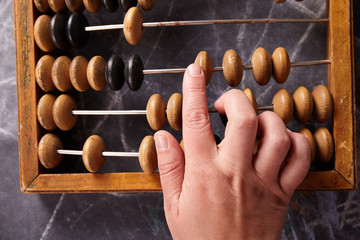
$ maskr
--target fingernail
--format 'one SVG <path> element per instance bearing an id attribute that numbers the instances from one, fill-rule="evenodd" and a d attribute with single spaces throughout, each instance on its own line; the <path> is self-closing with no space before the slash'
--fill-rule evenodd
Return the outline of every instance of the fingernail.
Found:
<path id="1" fill-rule="evenodd" d="M 196 64 L 192 64 L 188 66 L 188 71 L 189 75 L 193 77 L 197 77 L 201 75 L 202 71 L 200 66 Z"/>
<path id="2" fill-rule="evenodd" d="M 156 148 L 158 152 L 163 152 L 167 150 L 168 148 L 168 143 L 167 138 L 161 135 L 157 135 L 156 137 L 155 135 L 155 142 Z"/>

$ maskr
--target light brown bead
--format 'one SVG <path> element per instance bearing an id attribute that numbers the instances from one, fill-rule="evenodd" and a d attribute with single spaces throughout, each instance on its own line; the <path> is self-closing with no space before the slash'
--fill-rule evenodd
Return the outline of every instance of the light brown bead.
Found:
<path id="1" fill-rule="evenodd" d="M 286 89 L 281 89 L 274 95 L 272 103 L 274 108 L 274 111 L 284 122 L 286 125 L 291 120 L 293 113 L 294 109 L 294 105 L 292 97 Z"/>
<path id="2" fill-rule="evenodd" d="M 328 130 L 327 128 L 321 127 L 315 131 L 314 136 L 316 144 L 317 152 L 316 151 L 316 156 L 318 160 L 325 163 L 329 162 L 332 158 L 334 150 L 334 144 L 332 136 Z"/>
<path id="3" fill-rule="evenodd" d="M 84 165 L 88 171 L 93 173 L 97 172 L 101 169 L 104 164 L 106 158 L 102 156 L 102 152 L 107 150 L 104 142 L 102 138 L 100 136 L 96 135 L 91 135 L 86 141 L 83 147 L 83 157 L 82 155 Z"/>
<path id="4" fill-rule="evenodd" d="M 184 145 L 183 138 L 180 143 L 180 146 L 183 152 L 184 152 Z"/>
<path id="5" fill-rule="evenodd" d="M 35 74 L 36 80 L 37 82 L 39 87 L 45 92 L 50 92 L 55 90 L 55 86 L 52 79 L 51 74 L 52 69 L 54 61 L 55 61 L 54 57 L 53 57 L 49 55 L 45 55 L 39 59 L 36 65 Z"/>
<path id="6" fill-rule="evenodd" d="M 283 3 L 287 0 L 273 0 L 277 3 Z"/>
<path id="7" fill-rule="evenodd" d="M 291 65 L 290 59 L 286 50 L 282 47 L 278 47 L 274 52 L 272 56 L 272 74 L 274 78 L 277 83 L 283 83 L 287 80 L 290 73 Z"/>
<path id="8" fill-rule="evenodd" d="M 56 98 L 54 95 L 50 94 L 44 94 L 40 99 L 37 105 L 37 117 L 40 124 L 43 128 L 49 131 L 56 129 L 56 125 L 53 118 L 53 106 L 55 102 Z"/>
<path id="9" fill-rule="evenodd" d="M 34 26 L 34 38 L 37 45 L 42 51 L 46 52 L 50 52 L 54 50 L 55 46 L 51 39 L 50 32 L 50 25 L 51 17 L 45 14 L 40 16 L 36 19 Z"/>
<path id="10" fill-rule="evenodd" d="M 203 70 L 205 75 L 206 85 L 208 85 L 212 77 L 213 73 L 213 63 L 209 55 L 206 51 L 203 51 L 199 52 L 196 58 L 194 63 L 198 64 Z"/>
<path id="11" fill-rule="evenodd" d="M 313 162 L 315 157 L 316 151 L 316 145 L 315 140 L 313 135 L 310 131 L 309 129 L 305 128 L 304 128 L 299 131 L 299 133 L 300 133 L 305 136 L 305 137 L 309 143 L 311 152 L 311 162 Z"/>
<path id="12" fill-rule="evenodd" d="M 106 85 L 105 73 L 106 63 L 106 62 L 103 57 L 99 56 L 95 56 L 89 61 L 87 69 L 87 78 L 90 85 L 93 89 L 97 91 L 101 91 Z"/>
<path id="13" fill-rule="evenodd" d="M 41 139 L 38 146 L 38 156 L 41 163 L 45 168 L 50 169 L 57 167 L 61 162 L 63 157 L 63 155 L 57 153 L 57 149 L 62 149 L 63 147 L 61 140 L 55 135 L 51 133 L 47 133 L 49 134 L 44 135 Z"/>
<path id="14" fill-rule="evenodd" d="M 92 13 L 94 13 L 98 11 L 101 7 L 102 3 L 101 5 L 101 0 L 83 0 L 84 5 L 87 10 L 88 11 Z"/>
<path id="15" fill-rule="evenodd" d="M 76 123 L 77 119 L 77 116 L 72 114 L 72 110 L 76 110 L 77 106 L 75 100 L 70 96 L 66 94 L 61 94 L 56 100 L 53 107 L 53 116 L 56 126 L 60 129 L 64 131 L 67 131 L 73 128 Z"/>
<path id="16" fill-rule="evenodd" d="M 38 10 L 42 13 L 44 13 L 50 11 L 50 9 L 49 5 L 48 0 L 34 0 L 34 4 Z"/>
<path id="17" fill-rule="evenodd" d="M 255 141 L 253 149 L 253 154 L 254 156 L 257 152 L 259 148 L 260 139 L 258 138 L 256 138 Z"/>
<path id="18" fill-rule="evenodd" d="M 60 91 L 65 92 L 70 90 L 74 87 L 73 86 L 70 79 L 70 71 L 69 73 L 70 68 L 71 60 L 69 57 L 65 56 L 60 56 L 55 60 L 51 73 L 53 82 L 56 88 Z"/>
<path id="19" fill-rule="evenodd" d="M 66 4 L 68 8 L 71 12 L 81 12 L 83 11 L 85 7 L 83 3 L 83 0 L 65 0 Z"/>
<path id="20" fill-rule="evenodd" d="M 146 11 L 150 11 L 156 4 L 156 0 L 138 0 L 138 2 L 141 8 Z"/>
<path id="21" fill-rule="evenodd" d="M 182 128 L 182 95 L 179 93 L 174 93 L 170 98 L 167 105 L 167 110 L 166 112 L 168 121 L 170 125 L 173 129 L 178 131 L 179 130 Z"/>
<path id="22" fill-rule="evenodd" d="M 249 99 L 254 108 L 254 109 L 257 114 L 257 108 L 258 106 L 257 101 L 254 94 L 253 93 L 251 89 L 247 88 L 243 90 L 243 92 Z"/>
<path id="23" fill-rule="evenodd" d="M 145 173 L 152 173 L 157 169 L 158 165 L 157 158 L 157 154 L 155 144 L 155 142 L 152 136 L 146 136 L 142 141 L 139 150 L 139 162 L 142 169 Z"/>
<path id="24" fill-rule="evenodd" d="M 322 85 L 318 85 L 313 89 L 312 94 L 314 105 L 313 115 L 314 119 L 320 123 L 324 123 L 328 121 L 331 118 L 333 109 L 333 99 L 331 94 L 326 86 Z"/>
<path id="25" fill-rule="evenodd" d="M 265 48 L 260 47 L 255 50 L 255 51 L 252 57 L 251 64 L 252 62 L 253 71 L 252 71 L 254 78 L 259 85 L 266 85 L 269 81 L 271 77 L 272 73 L 272 63 L 271 58 L 269 54 Z"/>
<path id="26" fill-rule="evenodd" d="M 156 131 L 160 130 L 164 125 L 165 124 L 166 114 L 165 107 L 165 103 L 162 97 L 158 94 L 153 94 L 148 101 L 146 109 L 146 112 L 147 120 L 151 128 Z"/>
<path id="27" fill-rule="evenodd" d="M 50 6 L 52 10 L 56 13 L 58 13 L 67 9 L 67 7 L 65 1 L 66 0 L 48 0 Z"/>
<path id="28" fill-rule="evenodd" d="M 86 91 L 90 86 L 87 77 L 87 73 L 88 61 L 85 57 L 81 56 L 76 56 L 72 61 L 70 67 L 70 79 L 73 86 L 77 91 L 82 92 Z"/>
<path id="29" fill-rule="evenodd" d="M 229 51 L 228 49 L 224 55 L 222 64 L 223 68 L 223 74 L 227 82 L 231 87 L 235 87 L 239 85 L 243 77 L 243 67 L 241 58 L 238 53 L 235 50 L 231 49 Z"/>
<path id="30" fill-rule="evenodd" d="M 302 86 L 301 86 L 297 88 L 293 94 L 294 106 L 294 115 L 298 122 L 303 123 L 307 122 L 310 118 L 313 112 L 313 101 L 312 96 L 308 89 Z"/>
<path id="31" fill-rule="evenodd" d="M 124 28 L 123 31 L 126 39 L 129 44 L 136 45 L 141 39 L 143 35 L 143 30 L 144 30 L 142 25 L 144 21 L 144 19 L 142 13 L 138 7 L 133 7 L 128 10 L 128 11 L 125 16 L 123 24 L 124 24 Z"/>

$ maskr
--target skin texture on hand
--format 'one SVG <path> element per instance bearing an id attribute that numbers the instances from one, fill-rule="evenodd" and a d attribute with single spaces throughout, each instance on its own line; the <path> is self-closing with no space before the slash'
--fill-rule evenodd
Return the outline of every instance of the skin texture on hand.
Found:
<path id="1" fill-rule="evenodd" d="M 289 131 L 280 118 L 272 112 L 266 112 L 257 116 L 248 98 L 239 90 L 232 90 L 226 93 L 216 101 L 215 107 L 219 113 L 227 115 L 228 120 L 223 141 L 217 146 L 211 126 L 206 99 L 205 80 L 204 73 L 198 65 L 192 64 L 188 68 L 184 75 L 183 88 L 183 135 L 185 154 L 183 152 L 175 138 L 166 131 L 160 131 L 155 134 L 155 140 L 158 156 L 159 169 L 164 198 L 164 205 L 167 222 L 172 235 L 174 239 L 280 239 L 286 213 L 290 199 L 295 189 L 305 177 L 309 169 L 310 161 L 310 148 L 306 139 L 300 134 Z M 256 137 L 260 138 L 257 153 L 253 155 L 253 150 Z"/>

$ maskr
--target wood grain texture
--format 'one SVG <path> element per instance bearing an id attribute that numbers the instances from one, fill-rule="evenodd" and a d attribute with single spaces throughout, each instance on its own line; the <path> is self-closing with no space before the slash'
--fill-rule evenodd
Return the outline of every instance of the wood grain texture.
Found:
<path id="1" fill-rule="evenodd" d="M 128 10 L 128 11 L 125 16 L 123 24 L 124 24 L 124 29 L 123 29 L 125 37 L 129 44 L 136 45 L 142 38 L 144 29 L 143 28 L 142 23 L 144 22 L 144 18 L 139 8 L 137 7 L 133 7 Z"/>

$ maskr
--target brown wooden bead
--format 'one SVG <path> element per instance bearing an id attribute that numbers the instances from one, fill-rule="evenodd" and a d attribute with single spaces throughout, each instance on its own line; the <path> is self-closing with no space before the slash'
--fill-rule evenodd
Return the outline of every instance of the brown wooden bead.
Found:
<path id="1" fill-rule="evenodd" d="M 287 80 L 290 73 L 291 65 L 290 59 L 286 50 L 282 47 L 278 47 L 274 52 L 272 56 L 272 74 L 274 78 L 277 83 L 283 83 Z"/>
<path id="2" fill-rule="evenodd" d="M 50 32 L 50 25 L 51 17 L 45 14 L 40 16 L 36 19 L 34 26 L 34 38 L 37 45 L 42 51 L 46 52 L 50 52 L 54 50 L 55 46 L 51 39 Z"/>
<path id="3" fill-rule="evenodd" d="M 101 7 L 101 0 L 83 0 L 84 5 L 87 10 L 88 11 L 92 13 L 94 13 L 98 11 Z"/>
<path id="4" fill-rule="evenodd" d="M 258 106 L 257 101 L 254 94 L 253 93 L 251 89 L 247 88 L 243 90 L 243 92 L 249 99 L 254 108 L 254 109 L 257 114 L 257 108 Z"/>
<path id="5" fill-rule="evenodd" d="M 103 57 L 99 56 L 94 56 L 89 62 L 87 68 L 87 78 L 90 85 L 93 89 L 97 91 L 101 91 L 106 85 L 105 73 L 106 63 L 105 59 Z"/>
<path id="6" fill-rule="evenodd" d="M 253 149 L 253 155 L 254 155 L 258 152 L 260 140 L 261 139 L 257 138 L 256 137 Z"/>
<path id="7" fill-rule="evenodd" d="M 209 55 L 206 51 L 203 51 L 199 52 L 196 58 L 194 63 L 198 64 L 203 70 L 205 75 L 206 85 L 208 85 L 212 77 L 213 73 L 213 63 Z"/>
<path id="8" fill-rule="evenodd" d="M 124 24 L 124 28 L 123 31 L 126 39 L 129 44 L 136 45 L 141 39 L 143 35 L 143 30 L 144 30 L 142 25 L 144 20 L 143 15 L 139 8 L 137 7 L 133 7 L 128 10 L 128 11 L 125 16 L 123 24 Z"/>
<path id="9" fill-rule="evenodd" d="M 38 10 L 42 13 L 44 13 L 50 11 L 50 9 L 49 5 L 48 0 L 34 0 L 34 4 Z"/>
<path id="10" fill-rule="evenodd" d="M 269 81 L 271 77 L 272 73 L 272 63 L 271 58 L 269 54 L 265 48 L 260 47 L 255 50 L 255 51 L 252 57 L 251 63 L 252 63 L 253 70 L 253 74 L 254 78 L 259 85 L 266 85 Z"/>
<path id="11" fill-rule="evenodd" d="M 37 117 L 40 124 L 43 128 L 49 131 L 56 129 L 56 125 L 53 118 L 53 106 L 56 99 L 55 95 L 49 94 L 44 94 L 40 99 L 37 106 Z"/>
<path id="12" fill-rule="evenodd" d="M 35 77 L 39 87 L 45 92 L 50 92 L 55 90 L 55 86 L 52 79 L 51 74 L 52 67 L 55 60 L 53 56 L 47 55 L 42 56 L 37 63 L 35 70 Z"/>
<path id="13" fill-rule="evenodd" d="M 82 92 L 86 91 L 90 86 L 87 77 L 87 73 L 88 61 L 85 57 L 81 56 L 76 56 L 72 61 L 70 67 L 70 79 L 72 83 L 72 84 L 77 91 Z"/>
<path id="14" fill-rule="evenodd" d="M 51 133 L 47 133 L 49 134 L 44 135 L 41 139 L 38 146 L 38 156 L 41 163 L 45 168 L 50 169 L 57 167 L 61 162 L 63 157 L 63 155 L 57 153 L 57 149 L 62 149 L 63 147 L 61 140 L 55 135 Z"/>
<path id="15" fill-rule="evenodd" d="M 331 118 L 333 109 L 333 99 L 331 94 L 326 86 L 322 85 L 318 85 L 313 89 L 312 94 L 314 105 L 313 115 L 314 119 L 320 123 L 324 123 L 328 121 Z"/>
<path id="16" fill-rule="evenodd" d="M 60 56 L 55 60 L 51 73 L 53 82 L 56 88 L 60 91 L 65 92 L 70 90 L 74 87 L 73 86 L 70 79 L 70 71 L 69 73 L 70 68 L 71 60 L 69 57 L 65 56 Z"/>
<path id="17" fill-rule="evenodd" d="M 48 0 L 50 6 L 52 10 L 56 13 L 58 13 L 67 9 L 67 7 L 65 1 L 66 0 Z"/>
<path id="18" fill-rule="evenodd" d="M 224 55 L 222 64 L 223 68 L 223 74 L 227 82 L 231 87 L 235 87 L 239 85 L 243 77 L 243 67 L 241 58 L 238 53 L 235 50 L 231 49 L 229 51 L 228 49 Z"/>
<path id="19" fill-rule="evenodd" d="M 83 147 L 83 157 L 82 155 L 84 165 L 88 171 L 93 173 L 97 172 L 101 169 L 104 164 L 105 160 L 105 157 L 101 155 L 103 151 L 106 151 L 106 147 L 104 142 L 102 138 L 100 136 L 96 135 L 91 135 L 86 141 Z"/>
<path id="20" fill-rule="evenodd" d="M 146 136 L 142 141 L 139 150 L 139 162 L 142 169 L 145 173 L 152 173 L 157 169 L 158 165 L 157 158 L 157 154 L 155 144 L 155 142 L 152 136 Z"/>
<path id="21" fill-rule="evenodd" d="M 138 0 L 138 2 L 141 8 L 146 11 L 150 11 L 156 4 L 156 0 Z"/>
<path id="22" fill-rule="evenodd" d="M 71 12 L 81 12 L 83 11 L 85 7 L 83 3 L 83 0 L 65 0 L 65 2 L 68 8 Z"/>
<path id="23" fill-rule="evenodd" d="M 170 125 L 174 130 L 180 130 L 182 127 L 182 95 L 179 93 L 174 93 L 170 98 L 167 105 L 167 118 Z"/>
<path id="24" fill-rule="evenodd" d="M 313 99 L 311 94 L 308 89 L 302 86 L 301 86 L 297 88 L 293 94 L 294 106 L 294 115 L 298 122 L 303 123 L 307 122 L 310 118 L 313 112 Z"/>
<path id="25" fill-rule="evenodd" d="M 328 130 L 327 128 L 321 127 L 315 131 L 314 136 L 316 144 L 317 152 L 316 151 L 316 156 L 318 160 L 325 163 L 329 162 L 332 158 L 334 150 L 334 144 L 332 136 Z"/>
<path id="26" fill-rule="evenodd" d="M 165 103 L 162 97 L 158 94 L 153 94 L 148 101 L 146 109 L 146 114 L 148 122 L 151 128 L 156 131 L 161 129 L 164 126 L 166 117 L 165 104 Z"/>
<path id="27" fill-rule="evenodd" d="M 292 97 L 286 89 L 281 89 L 274 95 L 272 103 L 274 108 L 274 111 L 284 122 L 286 125 L 291 120 L 293 113 L 294 109 L 294 105 Z"/>
<path id="28" fill-rule="evenodd" d="M 305 128 L 304 128 L 299 131 L 299 133 L 300 133 L 305 136 L 305 137 L 309 143 L 311 152 L 311 162 L 313 162 L 315 157 L 316 151 L 316 145 L 315 140 L 313 135 L 310 131 L 309 129 Z"/>
<path id="29" fill-rule="evenodd" d="M 277 3 L 283 3 L 287 0 L 273 0 Z"/>
<path id="30" fill-rule="evenodd" d="M 183 152 L 184 152 L 184 145 L 183 138 L 180 143 L 180 146 Z"/>
<path id="31" fill-rule="evenodd" d="M 70 96 L 66 94 L 61 94 L 56 100 L 53 107 L 53 116 L 56 126 L 60 129 L 64 131 L 67 131 L 73 128 L 77 120 L 77 116 L 72 114 L 72 110 L 76 110 L 77 106 L 75 100 Z"/>

